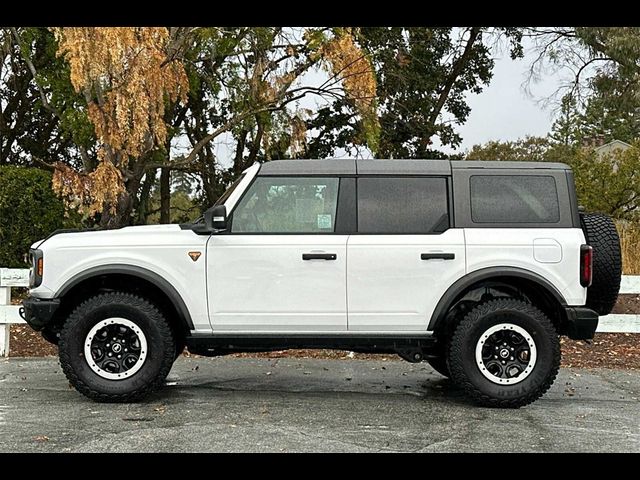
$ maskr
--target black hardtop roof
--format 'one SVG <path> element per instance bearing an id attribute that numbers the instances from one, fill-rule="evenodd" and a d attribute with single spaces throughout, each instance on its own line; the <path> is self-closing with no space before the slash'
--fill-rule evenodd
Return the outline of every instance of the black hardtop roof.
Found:
<path id="1" fill-rule="evenodd" d="M 562 163 L 540 162 L 492 161 L 427 160 L 391 159 L 307 159 L 290 159 L 286 160 L 276 160 L 263 163 L 257 175 L 347 175 L 366 174 L 425 175 L 450 175 L 453 169 L 526 169 L 565 170 L 571 168 L 567 165 Z"/>

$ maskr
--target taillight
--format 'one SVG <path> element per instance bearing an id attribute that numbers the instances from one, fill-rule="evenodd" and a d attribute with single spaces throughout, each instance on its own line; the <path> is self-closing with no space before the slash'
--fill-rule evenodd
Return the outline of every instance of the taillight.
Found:
<path id="1" fill-rule="evenodd" d="M 593 248 L 588 245 L 582 245 L 580 249 L 580 282 L 581 286 L 585 287 L 589 287 L 592 283 L 593 271 Z"/>

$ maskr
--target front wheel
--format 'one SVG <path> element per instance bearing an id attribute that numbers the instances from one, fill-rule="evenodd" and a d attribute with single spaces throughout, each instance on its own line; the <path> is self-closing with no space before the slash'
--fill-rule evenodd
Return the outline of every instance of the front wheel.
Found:
<path id="1" fill-rule="evenodd" d="M 96 295 L 84 301 L 74 310 L 65 323 L 60 335 L 59 344 L 60 363 L 65 374 L 72 385 L 81 393 L 94 400 L 104 402 L 127 402 L 138 401 L 162 385 L 172 365 L 176 351 L 175 342 L 169 324 L 157 307 L 144 298 L 133 294 L 111 292 Z"/>
<path id="2" fill-rule="evenodd" d="M 452 381 L 460 387 L 475 401 L 483 406 L 516 408 L 529 404 L 541 396 L 550 388 L 558 373 L 560 362 L 560 342 L 554 327 L 545 314 L 531 304 L 513 299 L 497 299 L 476 306 L 458 325 L 452 337 L 449 352 L 449 366 Z"/>

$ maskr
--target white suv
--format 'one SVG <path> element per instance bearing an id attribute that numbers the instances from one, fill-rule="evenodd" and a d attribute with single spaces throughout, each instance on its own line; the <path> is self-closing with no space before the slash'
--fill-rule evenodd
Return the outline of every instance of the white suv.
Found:
<path id="1" fill-rule="evenodd" d="M 23 303 L 27 322 L 58 346 L 62 368 L 75 389 L 98 401 L 135 401 L 162 385 L 174 361 L 186 345 L 191 353 L 213 356 L 245 351 L 263 351 L 291 348 L 334 348 L 362 352 L 396 353 L 409 362 L 427 361 L 482 405 L 518 408 L 540 397 L 554 381 L 560 364 L 559 334 L 576 339 L 592 339 L 600 315 L 608 313 L 616 300 L 620 279 L 620 246 L 613 222 L 604 215 L 579 213 L 572 172 L 565 164 L 426 160 L 342 160 L 284 160 L 252 165 L 205 214 L 202 220 L 193 224 L 128 227 L 111 231 L 57 232 L 32 246 L 31 296 Z"/>

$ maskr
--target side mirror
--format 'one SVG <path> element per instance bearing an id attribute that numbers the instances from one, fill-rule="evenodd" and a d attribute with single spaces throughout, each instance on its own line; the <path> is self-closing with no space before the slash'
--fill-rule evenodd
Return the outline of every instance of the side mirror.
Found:
<path id="1" fill-rule="evenodd" d="M 217 205 L 208 210 L 204 214 L 204 219 L 206 227 L 211 231 L 218 231 L 227 229 L 227 218 L 226 209 L 225 205 Z"/>

